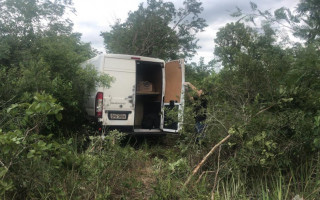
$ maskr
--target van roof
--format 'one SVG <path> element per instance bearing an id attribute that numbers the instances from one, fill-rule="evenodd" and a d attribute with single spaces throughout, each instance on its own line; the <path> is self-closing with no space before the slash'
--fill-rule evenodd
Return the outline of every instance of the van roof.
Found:
<path id="1" fill-rule="evenodd" d="M 155 62 L 164 62 L 164 60 L 156 58 L 147 57 L 141 56 L 132 55 L 120 54 L 101 54 L 89 60 L 94 60 L 101 59 L 103 57 L 113 58 L 124 59 L 133 60 L 131 59 L 136 60 L 146 61 Z"/>

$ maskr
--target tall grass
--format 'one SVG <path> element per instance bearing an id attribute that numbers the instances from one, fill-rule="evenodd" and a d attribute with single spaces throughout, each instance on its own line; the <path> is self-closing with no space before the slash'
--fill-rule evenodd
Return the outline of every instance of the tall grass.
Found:
<path id="1" fill-rule="evenodd" d="M 265 175 L 260 177 L 250 178 L 244 174 L 233 175 L 235 174 L 221 178 L 217 186 L 216 199 L 221 199 L 225 200 L 234 199 L 252 199 L 275 200 L 290 200 L 295 198 L 300 200 L 305 199 L 320 199 L 320 169 L 319 154 L 315 158 L 303 163 L 296 168 L 288 171 L 280 170 L 277 172 L 270 172 Z"/>
<path id="2" fill-rule="evenodd" d="M 194 151 L 181 153 L 178 147 L 168 146 L 158 141 L 152 144 L 148 141 L 144 140 L 137 146 L 135 141 L 133 146 L 128 143 L 120 144 L 121 137 L 116 132 L 103 139 L 99 137 L 93 137 L 85 149 L 79 150 L 79 146 L 83 145 L 83 138 L 74 138 L 69 147 L 70 154 L 60 167 L 52 162 L 66 155 L 55 155 L 55 160 L 45 157 L 37 162 L 28 159 L 21 161 L 21 165 L 12 170 L 18 170 L 21 174 L 15 173 L 10 176 L 21 176 L 15 184 L 15 188 L 1 196 L 0 199 L 107 199 L 141 199 L 145 198 L 152 199 L 210 199 L 212 190 L 215 180 L 216 158 L 214 157 L 203 168 L 203 176 L 197 178 L 186 188 L 182 187 L 196 162 Z M 320 199 L 320 158 L 319 154 L 312 159 L 302 163 L 298 167 L 287 170 L 265 171 L 258 174 L 251 174 L 244 169 L 237 172 L 231 171 L 225 159 L 217 177 L 217 183 L 214 191 L 215 200 L 246 199 L 279 200 L 306 199 Z"/>

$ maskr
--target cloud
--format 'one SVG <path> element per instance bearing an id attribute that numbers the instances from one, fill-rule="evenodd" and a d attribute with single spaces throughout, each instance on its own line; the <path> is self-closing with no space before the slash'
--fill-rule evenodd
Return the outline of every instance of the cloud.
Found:
<path id="1" fill-rule="evenodd" d="M 205 57 L 205 62 L 208 62 L 214 58 L 213 51 L 214 53 L 214 39 L 219 29 L 225 26 L 225 24 L 238 20 L 229 15 L 234 12 L 237 7 L 245 13 L 250 13 L 251 11 L 250 1 L 246 0 L 202 0 L 204 9 L 201 15 L 207 22 L 208 26 L 205 30 L 205 32 L 199 33 L 197 36 L 199 40 L 198 44 L 203 48 L 198 50 L 198 55 L 194 57 L 197 61 L 200 57 Z M 285 7 L 289 8 L 293 10 L 296 6 L 300 0 L 261 0 L 258 2 L 253 0 L 252 2 L 256 3 L 259 9 L 263 11 L 266 10 L 273 11 L 278 8 Z"/>
<path id="2" fill-rule="evenodd" d="M 205 0 L 203 3 L 204 10 L 202 14 L 202 17 L 206 19 L 209 24 L 213 24 L 213 23 L 226 21 L 233 20 L 237 20 L 229 15 L 236 11 L 236 8 L 240 8 L 244 13 L 250 13 L 251 11 L 250 1 L 246 0 L 230 0 L 216 1 Z M 298 0 L 265 0 L 261 1 L 261 0 L 259 2 L 253 1 L 252 2 L 256 3 L 259 9 L 263 11 L 266 10 L 274 10 L 278 8 L 283 7 L 294 8 L 298 2 Z"/>
<path id="3" fill-rule="evenodd" d="M 77 11 L 75 15 L 70 15 L 71 20 L 74 22 L 74 31 L 82 33 L 82 40 L 85 42 L 90 42 L 94 48 L 100 51 L 104 52 L 103 38 L 100 36 L 101 32 L 110 30 L 110 25 L 114 24 L 118 18 L 123 21 L 127 18 L 129 10 L 136 10 L 141 2 L 144 2 L 141 0 L 132 0 L 128 1 L 124 0 L 92 0 L 88 1 L 80 0 L 74 0 L 74 6 Z"/>
<path id="4" fill-rule="evenodd" d="M 94 48 L 104 52 L 103 39 L 100 35 L 101 32 L 110 30 L 110 25 L 112 25 L 119 19 L 124 22 L 128 15 L 128 12 L 137 10 L 140 3 L 142 2 L 146 3 L 146 0 L 92 0 L 88 1 L 80 0 L 74 0 L 74 5 L 77 11 L 75 15 L 71 15 L 70 17 L 74 24 L 75 31 L 82 33 L 82 40 L 85 42 L 90 42 Z M 250 1 L 246 0 L 202 0 L 204 9 L 200 16 L 207 20 L 208 27 L 204 30 L 206 31 L 196 34 L 199 40 L 198 44 L 202 47 L 198 51 L 198 55 L 195 55 L 194 61 L 198 61 L 201 56 L 205 58 L 205 62 L 209 61 L 213 58 L 214 44 L 214 39 L 217 31 L 227 23 L 236 20 L 229 15 L 238 7 L 245 12 L 250 12 Z M 300 0 L 261 0 L 257 1 L 251 0 L 257 4 L 259 9 L 264 10 L 273 10 L 282 7 L 294 8 Z M 177 8 L 183 6 L 181 0 L 173 0 L 173 2 Z"/>

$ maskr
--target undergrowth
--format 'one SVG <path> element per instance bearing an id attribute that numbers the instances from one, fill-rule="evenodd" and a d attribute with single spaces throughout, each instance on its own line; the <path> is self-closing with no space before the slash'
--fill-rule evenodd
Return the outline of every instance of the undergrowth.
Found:
<path id="1" fill-rule="evenodd" d="M 52 116 L 59 120 L 62 108 L 51 95 L 43 94 L 36 94 L 32 102 L 28 103 L 15 104 L 3 111 L 15 120 L 15 125 L 11 122 L 3 125 L 0 131 L 0 199 L 169 199 L 231 199 L 318 199 L 320 195 L 320 154 L 302 158 L 289 168 L 275 167 L 270 168 L 261 166 L 256 167 L 239 165 L 235 154 L 230 154 L 230 144 L 224 144 L 219 151 L 214 153 L 200 169 L 187 186 L 185 182 L 193 169 L 216 142 L 207 139 L 208 133 L 201 138 L 193 133 L 192 126 L 185 126 L 180 135 L 168 135 L 164 137 L 126 137 L 118 131 L 110 131 L 103 138 L 90 129 L 84 130 L 85 134 L 70 133 L 71 137 L 67 138 L 48 133 L 42 133 L 44 126 L 48 126 Z"/>
<path id="2" fill-rule="evenodd" d="M 214 156 L 194 178 L 190 185 L 184 187 L 183 185 L 194 166 L 196 160 L 202 159 L 199 152 L 198 158 L 192 157 L 194 150 L 181 154 L 180 148 L 181 144 L 169 147 L 165 145 L 177 137 L 163 139 L 155 138 L 151 140 L 166 140 L 162 143 L 150 144 L 150 141 L 145 141 L 138 147 L 119 140 L 122 135 L 118 132 L 112 132 L 109 137 L 101 138 L 100 136 L 90 137 L 90 143 L 85 150 L 79 153 L 78 148 L 80 138 L 59 141 L 54 143 L 54 152 L 40 155 L 36 158 L 28 156 L 16 161 L 7 172 L 1 166 L 1 199 L 8 199 L 210 199 L 215 181 L 214 195 L 215 199 L 291 199 L 299 197 L 306 199 L 318 199 L 320 190 L 320 159 L 318 155 L 306 162 L 300 164 L 298 168 L 287 170 L 280 170 L 276 172 L 266 171 L 260 173 L 256 176 L 247 176 L 244 170 L 230 173 L 227 163 L 221 163 L 219 174 L 216 174 L 218 156 Z M 48 137 L 43 139 L 48 144 L 52 139 Z M 149 180 L 143 182 L 143 176 L 147 176 Z M 152 170 L 146 171 L 147 166 Z"/>

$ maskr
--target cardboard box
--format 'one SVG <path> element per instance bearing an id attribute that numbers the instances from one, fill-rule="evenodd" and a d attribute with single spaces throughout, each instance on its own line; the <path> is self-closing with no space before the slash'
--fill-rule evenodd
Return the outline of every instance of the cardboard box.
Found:
<path id="1" fill-rule="evenodd" d="M 137 91 L 144 92 L 152 92 L 153 90 L 153 86 L 151 82 L 147 81 L 139 81 L 137 87 Z"/>

